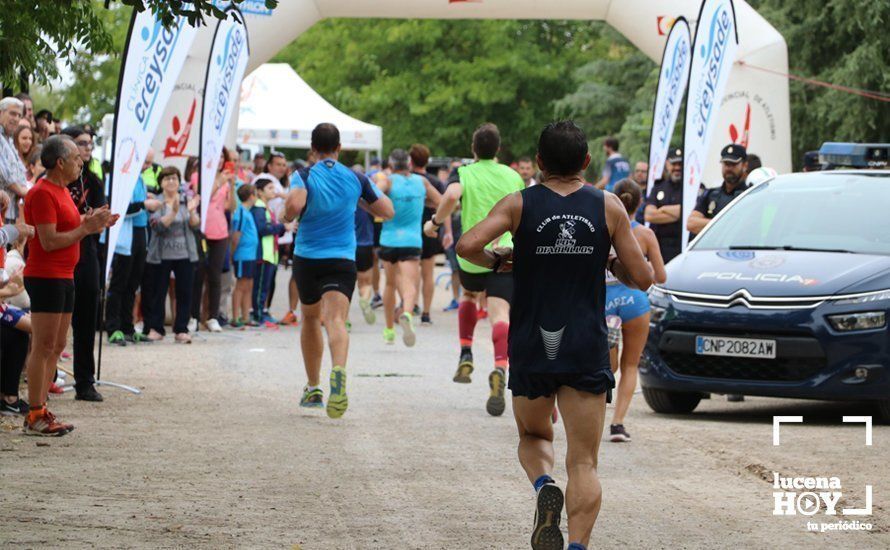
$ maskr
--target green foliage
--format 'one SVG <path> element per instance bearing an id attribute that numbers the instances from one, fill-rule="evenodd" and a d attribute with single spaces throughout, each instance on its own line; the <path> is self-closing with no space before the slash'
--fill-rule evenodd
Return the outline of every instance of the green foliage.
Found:
<path id="1" fill-rule="evenodd" d="M 183 15 L 194 25 L 205 23 L 205 17 L 224 18 L 226 13 L 214 5 L 213 0 L 195 0 L 191 3 L 180 0 L 121 0 L 117 2 L 105 0 L 0 0 L 0 81 L 11 88 L 23 78 L 30 82 L 45 85 L 59 76 L 56 60 L 60 60 L 73 67 L 78 76 L 91 75 L 83 72 L 84 66 L 94 61 L 82 58 L 111 54 L 119 58 L 124 45 L 115 39 L 127 31 L 130 9 L 122 10 L 120 4 L 133 7 L 139 11 L 150 9 L 166 24 L 171 24 L 176 16 Z M 111 17 L 110 26 L 107 12 L 126 13 L 124 17 Z M 266 6 L 271 9 L 277 5 L 278 0 L 265 0 Z M 120 67 L 116 58 L 109 64 Z M 231 0 L 236 5 L 244 0 Z"/>
<path id="2" fill-rule="evenodd" d="M 495 122 L 501 129 L 503 146 L 501 158 L 508 160 L 534 152 L 536 137 L 542 126 L 554 116 L 553 101 L 576 87 L 572 69 L 590 57 L 585 52 L 598 37 L 603 25 L 584 22 L 381 20 L 340 20 L 322 21 L 277 55 L 274 61 L 290 63 L 310 85 L 337 107 L 355 117 L 384 127 L 385 149 L 417 142 L 427 143 L 436 154 L 471 156 L 470 145 L 472 130 L 485 121 Z"/>
<path id="3" fill-rule="evenodd" d="M 890 2 L 867 0 L 749 0 L 750 4 L 782 33 L 788 45 L 790 70 L 794 74 L 855 88 L 887 92 L 890 88 Z M 824 141 L 890 142 L 890 105 L 884 102 L 792 81 L 790 85 L 793 151 L 795 166 L 799 168 L 804 151 L 818 149 Z"/>

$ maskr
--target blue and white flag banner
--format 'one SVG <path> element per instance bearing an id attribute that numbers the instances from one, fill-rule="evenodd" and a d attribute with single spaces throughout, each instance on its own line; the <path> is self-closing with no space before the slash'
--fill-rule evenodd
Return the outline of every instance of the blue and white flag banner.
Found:
<path id="1" fill-rule="evenodd" d="M 249 58 L 249 41 L 243 15 L 235 8 L 227 10 L 228 17 L 220 21 L 215 32 L 208 62 L 202 107 L 202 114 L 200 132 L 200 165 L 199 186 L 201 197 L 201 213 L 208 213 L 215 176 L 219 167 L 221 153 L 233 113 L 239 101 L 241 84 Z M 201 231 L 206 227 L 206 215 L 201 215 Z"/>
<path id="2" fill-rule="evenodd" d="M 149 148 L 196 34 L 197 29 L 191 26 L 185 17 L 178 17 L 168 30 L 158 19 L 149 8 L 132 17 L 123 59 L 114 122 L 111 179 L 109 187 L 111 211 L 124 217 Z M 118 222 L 109 231 L 108 251 L 115 250 L 122 223 Z M 113 255 L 109 253 L 106 262 L 106 277 L 110 270 Z"/>
<path id="3" fill-rule="evenodd" d="M 684 178 L 682 216 L 682 248 L 686 248 L 689 235 L 685 228 L 689 215 L 694 208 L 706 163 L 715 162 L 719 159 L 706 157 L 711 137 L 715 128 L 727 81 L 735 59 L 738 46 L 737 24 L 732 0 L 704 0 L 701 7 L 692 48 L 693 53 L 689 79 L 689 91 L 686 104 L 684 131 Z"/>
<path id="4" fill-rule="evenodd" d="M 647 186 L 646 195 L 650 192 L 654 182 L 662 176 L 676 122 L 688 82 L 691 57 L 691 37 L 688 23 L 685 18 L 679 17 L 674 22 L 669 32 L 663 55 L 654 107 L 653 123 L 650 140 Z"/>

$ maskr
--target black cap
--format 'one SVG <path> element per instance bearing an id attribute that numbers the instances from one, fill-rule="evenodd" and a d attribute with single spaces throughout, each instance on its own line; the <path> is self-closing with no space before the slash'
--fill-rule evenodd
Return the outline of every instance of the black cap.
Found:
<path id="1" fill-rule="evenodd" d="M 668 162 L 671 163 L 682 162 L 683 158 L 683 152 L 681 148 L 672 148 L 669 152 L 667 159 Z"/>
<path id="2" fill-rule="evenodd" d="M 721 162 L 737 163 L 747 159 L 747 154 L 744 146 L 737 144 L 730 144 L 721 149 Z"/>

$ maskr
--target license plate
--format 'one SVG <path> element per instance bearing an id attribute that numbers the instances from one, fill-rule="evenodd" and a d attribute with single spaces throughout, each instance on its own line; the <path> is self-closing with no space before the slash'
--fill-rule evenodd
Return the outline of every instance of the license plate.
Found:
<path id="1" fill-rule="evenodd" d="M 772 359 L 776 359 L 776 344 L 775 340 L 713 336 L 704 336 L 698 335 L 695 342 L 695 351 L 697 355 L 702 355 Z"/>

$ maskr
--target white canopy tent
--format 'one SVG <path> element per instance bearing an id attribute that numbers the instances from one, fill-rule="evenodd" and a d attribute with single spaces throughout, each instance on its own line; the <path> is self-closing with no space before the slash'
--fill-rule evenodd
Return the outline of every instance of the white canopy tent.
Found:
<path id="1" fill-rule="evenodd" d="M 354 118 L 336 109 L 299 77 L 290 65 L 282 63 L 263 64 L 243 80 L 237 138 L 238 145 L 254 145 L 308 149 L 311 141 L 311 132 L 316 125 L 323 122 L 333 123 L 339 129 L 342 148 L 346 150 L 380 151 L 382 147 L 382 128 Z"/>

